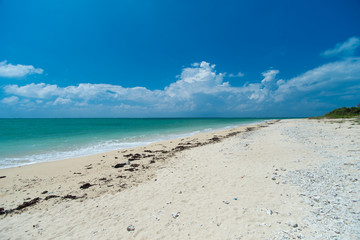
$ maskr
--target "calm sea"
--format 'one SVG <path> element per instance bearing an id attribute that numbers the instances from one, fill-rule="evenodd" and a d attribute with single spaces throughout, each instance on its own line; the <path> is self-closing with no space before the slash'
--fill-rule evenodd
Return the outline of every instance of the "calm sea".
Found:
<path id="1" fill-rule="evenodd" d="M 126 118 L 118 119 L 93 119 L 0 119 L 0 168 L 6 168 L 10 167 L 30 164 L 38 162 L 50 161 L 94 154 L 112 150 L 144 145 L 157 141 L 176 138 L 190 135 L 201 132 L 209 131 L 254 123 L 263 121 L 268 119 L 220 118 L 195 118 L 136 119 L 130 119 Z"/>

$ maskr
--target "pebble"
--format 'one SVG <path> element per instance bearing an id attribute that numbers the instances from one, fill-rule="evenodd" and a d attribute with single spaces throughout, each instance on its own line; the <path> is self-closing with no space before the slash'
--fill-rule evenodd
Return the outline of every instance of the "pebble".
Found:
<path id="1" fill-rule="evenodd" d="M 176 212 L 178 213 L 172 213 L 172 217 L 175 219 L 179 217 L 180 212 Z"/>
<path id="2" fill-rule="evenodd" d="M 314 196 L 313 199 L 315 202 L 319 202 L 320 198 L 319 196 Z"/>
<path id="3" fill-rule="evenodd" d="M 132 225 L 130 225 L 127 227 L 127 231 L 130 231 L 128 232 L 133 231 L 135 230 L 135 227 Z"/>
<path id="4" fill-rule="evenodd" d="M 358 153 L 349 155 L 344 154 L 344 149 L 360 149 L 360 140 L 355 130 L 345 132 L 323 131 L 320 127 L 316 126 L 309 126 L 312 131 L 303 131 L 299 128 L 288 127 L 283 129 L 283 134 L 289 137 L 289 141 L 303 144 L 321 158 L 326 160 L 317 165 L 315 164 L 306 169 L 291 171 L 287 171 L 287 175 L 278 177 L 290 184 L 297 187 L 299 191 L 298 195 L 305 204 L 309 205 L 312 209 L 302 220 L 301 224 L 307 227 L 307 233 L 297 234 L 300 229 L 298 223 L 285 224 L 291 229 L 284 229 L 278 233 L 275 239 L 289 239 L 289 236 L 296 236 L 302 239 L 359 239 L 360 233 L 360 208 L 358 202 L 352 201 L 355 199 L 360 199 L 360 188 L 357 179 L 360 179 L 360 157 Z M 319 144 L 313 146 L 312 142 L 315 135 Z M 307 156 L 299 156 L 298 162 L 306 160 Z M 359 140 L 351 142 L 354 138 L 358 138 Z"/>

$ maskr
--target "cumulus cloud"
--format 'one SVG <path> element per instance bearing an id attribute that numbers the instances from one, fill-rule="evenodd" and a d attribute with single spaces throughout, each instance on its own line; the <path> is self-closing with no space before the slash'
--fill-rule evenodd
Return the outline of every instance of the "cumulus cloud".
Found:
<path id="1" fill-rule="evenodd" d="M 269 70 L 262 73 L 262 74 L 264 77 L 264 79 L 260 82 L 264 83 L 268 83 L 273 81 L 278 73 L 279 73 L 279 70 Z"/>
<path id="2" fill-rule="evenodd" d="M 231 86 L 230 82 L 224 81 L 225 74 L 216 72 L 215 66 L 205 61 L 193 64 L 188 67 L 183 68 L 176 81 L 170 84 L 163 89 L 151 90 L 144 87 L 127 88 L 119 85 L 105 84 L 81 84 L 74 86 L 60 87 L 56 85 L 42 83 L 36 84 L 32 83 L 23 86 L 15 85 L 8 85 L 2 88 L 9 97 L 4 98 L 1 103 L 16 103 L 20 101 L 23 105 L 28 104 L 33 108 L 38 107 L 43 109 L 47 107 L 51 109 L 62 108 L 66 111 L 84 109 L 100 111 L 102 109 L 109 113 L 137 113 L 137 116 L 154 116 L 154 113 L 160 113 L 164 116 L 173 113 L 192 113 L 196 115 L 203 112 L 215 112 L 232 114 L 250 111 L 266 111 L 271 106 L 276 106 L 281 103 L 289 104 L 291 100 L 295 102 L 310 93 L 313 94 L 300 102 L 311 103 L 311 98 L 322 95 L 329 96 L 336 91 L 345 92 L 351 97 L 355 94 L 354 89 L 360 89 L 360 58 L 348 58 L 322 65 L 290 79 L 282 79 L 278 77 L 280 70 L 272 69 L 263 72 L 262 77 L 257 81 L 250 82 L 238 87 Z"/>
<path id="3" fill-rule="evenodd" d="M 351 56 L 353 55 L 355 50 L 360 46 L 360 39 L 356 37 L 352 37 L 348 39 L 345 42 L 336 44 L 334 48 L 330 49 L 327 50 L 320 54 L 323 56 L 328 57 L 329 57 L 341 55 L 346 56 Z"/>
<path id="4" fill-rule="evenodd" d="M 195 65 L 193 63 L 193 67 L 185 68 L 183 69 L 178 81 L 174 82 L 164 89 L 164 93 L 168 96 L 173 98 L 182 99 L 190 99 L 194 94 L 199 93 L 212 94 L 221 91 L 225 88 L 230 86 L 228 82 L 223 82 L 223 74 L 221 73 L 217 74 L 215 70 L 215 66 L 203 61 L 199 64 Z"/>
<path id="5" fill-rule="evenodd" d="M 7 63 L 6 59 L 5 61 L 0 62 L 0 77 L 13 78 L 17 78 L 26 76 L 32 74 L 41 74 L 43 73 L 43 69 L 39 68 L 35 68 L 34 66 L 30 65 L 22 65 L 20 64 L 14 65 L 10 63 Z"/>
<path id="6" fill-rule="evenodd" d="M 12 85 L 8 85 L 4 87 L 5 92 L 9 94 L 12 94 L 24 97 L 34 98 L 38 98 L 42 99 L 44 98 L 48 98 L 52 96 L 56 96 L 57 94 L 60 90 L 61 89 L 56 86 L 58 85 L 51 85 L 43 83 L 37 84 L 32 83 L 24 86 Z"/>
<path id="7" fill-rule="evenodd" d="M 1 100 L 1 103 L 8 104 L 14 104 L 18 102 L 19 100 L 20 99 L 16 96 L 10 96 L 12 97 L 7 97 Z"/>
<path id="8" fill-rule="evenodd" d="M 55 105 L 61 105 L 68 104 L 72 102 L 70 99 L 66 99 L 59 97 L 52 103 Z"/>

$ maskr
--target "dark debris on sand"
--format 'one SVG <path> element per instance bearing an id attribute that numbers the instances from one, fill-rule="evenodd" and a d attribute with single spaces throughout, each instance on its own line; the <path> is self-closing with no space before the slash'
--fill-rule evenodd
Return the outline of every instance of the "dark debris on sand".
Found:
<path id="1" fill-rule="evenodd" d="M 125 162 L 115 164 L 112 168 L 122 168 L 129 164 L 129 167 L 122 170 L 123 171 L 133 172 L 139 170 L 138 166 L 143 168 L 140 169 L 145 169 L 149 168 L 149 166 L 132 163 L 131 162 L 143 159 L 150 158 L 149 164 L 154 164 L 158 160 L 164 160 L 172 156 L 176 153 L 184 150 L 218 142 L 226 138 L 234 136 L 244 131 L 235 131 L 231 132 L 224 136 L 214 136 L 204 142 L 194 141 L 196 142 L 190 142 L 180 143 L 175 147 L 170 150 L 158 149 L 160 150 L 144 150 L 142 154 L 138 153 L 134 153 L 124 154 Z M 13 209 L 7 210 L 0 208 L 0 215 L 4 215 L 12 212 L 17 213 L 16 211 L 24 210 L 24 209 L 35 205 L 41 201 L 40 196 L 29 201 L 25 201 L 24 203 Z M 68 199 L 73 200 L 83 198 L 87 196 L 87 193 L 82 196 L 76 196 L 68 194 L 61 197 L 56 195 L 52 195 L 46 196 L 44 200 L 48 200 L 54 198 L 60 198 L 64 200 Z M 86 183 L 82 185 L 81 184 L 80 189 L 87 189 L 95 184 Z M 246 127 L 245 132 L 254 131 L 258 127 Z M 120 175 L 116 178 L 128 178 L 132 176 L 124 176 Z M 105 178 L 98 179 L 106 182 L 110 181 Z M 92 168 L 91 164 L 84 167 L 90 169 Z M 45 191 L 41 193 L 45 195 L 49 191 Z M 73 172 L 76 174 L 81 175 L 81 172 Z M 126 186 L 125 182 L 121 186 L 122 188 Z M 267 125 L 274 124 L 267 121 Z M 0 176 L 0 178 L 6 178 L 6 176 Z M 105 158 L 106 154 L 101 157 Z M 119 159 L 119 157 L 115 157 L 115 159 Z M 126 153 L 126 150 L 121 152 Z"/>

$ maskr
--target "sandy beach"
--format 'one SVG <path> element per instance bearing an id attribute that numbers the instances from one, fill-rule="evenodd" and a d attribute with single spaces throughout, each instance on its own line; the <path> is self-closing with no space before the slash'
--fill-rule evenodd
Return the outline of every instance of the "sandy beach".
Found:
<path id="1" fill-rule="evenodd" d="M 360 124 L 352 120 L 326 120 L 288 119 L 208 133 L 204 133 L 185 138 L 155 143 L 142 147 L 120 150 L 79 158 L 37 164 L 0 170 L 0 239 L 360 239 Z"/>

